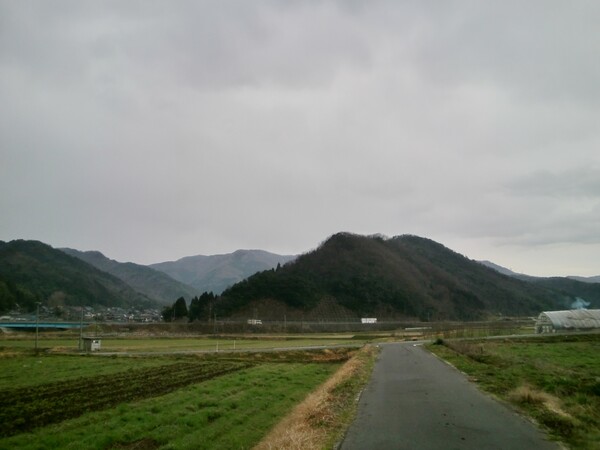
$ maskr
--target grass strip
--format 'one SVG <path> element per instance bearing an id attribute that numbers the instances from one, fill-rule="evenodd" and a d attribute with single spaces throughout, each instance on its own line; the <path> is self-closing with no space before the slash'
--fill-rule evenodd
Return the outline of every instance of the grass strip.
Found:
<path id="1" fill-rule="evenodd" d="M 508 402 L 543 426 L 553 437 L 566 443 L 573 450 L 593 450 L 600 448 L 600 356 L 600 334 L 578 336 L 561 335 L 549 337 L 472 341 L 439 341 L 440 345 L 429 345 L 430 350 L 467 374 L 485 390 Z"/>
<path id="2" fill-rule="evenodd" d="M 338 442 L 356 414 L 358 396 L 368 381 L 378 352 L 375 346 L 365 346 L 349 360 L 330 378 L 309 395 L 305 400 L 298 405 L 269 432 L 253 450 L 283 449 L 290 450 L 308 450 L 326 448 L 332 448 Z"/>

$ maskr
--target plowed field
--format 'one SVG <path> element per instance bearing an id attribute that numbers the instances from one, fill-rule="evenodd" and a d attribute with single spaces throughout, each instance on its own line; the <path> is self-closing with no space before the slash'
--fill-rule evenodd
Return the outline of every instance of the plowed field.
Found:
<path id="1" fill-rule="evenodd" d="M 200 382 L 228 373 L 248 367 L 249 363 L 232 361 L 205 361 L 201 362 L 181 362 L 155 367 L 133 370 L 116 374 L 91 377 L 84 377 L 64 382 L 54 382 L 26 388 L 0 390 L 0 436 L 9 436 L 43 426 L 79 416 L 84 413 L 109 408 L 121 403 L 165 394 L 184 386 Z"/>

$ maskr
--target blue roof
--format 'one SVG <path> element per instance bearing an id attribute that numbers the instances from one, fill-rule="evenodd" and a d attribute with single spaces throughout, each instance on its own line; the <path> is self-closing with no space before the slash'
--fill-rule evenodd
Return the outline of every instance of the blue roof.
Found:
<path id="1" fill-rule="evenodd" d="M 0 322 L 0 328 L 19 328 L 23 329 L 32 328 L 52 328 L 61 329 L 80 328 L 83 324 L 83 328 L 89 325 L 89 323 L 71 322 L 40 322 L 36 324 L 36 322 L 20 322 Z"/>

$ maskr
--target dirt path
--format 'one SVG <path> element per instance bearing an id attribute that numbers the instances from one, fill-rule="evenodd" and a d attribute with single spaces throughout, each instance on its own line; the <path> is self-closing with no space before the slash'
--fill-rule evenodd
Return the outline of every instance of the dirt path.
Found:
<path id="1" fill-rule="evenodd" d="M 360 399 L 357 418 L 350 428 L 341 446 L 342 450 L 388 449 L 449 450 L 455 449 L 518 450 L 556 450 L 562 448 L 549 440 L 530 423 L 503 405 L 483 394 L 460 373 L 414 343 L 384 344 L 370 382 Z"/>

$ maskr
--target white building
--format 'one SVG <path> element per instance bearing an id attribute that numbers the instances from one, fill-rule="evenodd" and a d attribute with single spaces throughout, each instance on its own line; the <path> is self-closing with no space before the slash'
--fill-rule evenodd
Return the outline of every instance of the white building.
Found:
<path id="1" fill-rule="evenodd" d="M 84 337 L 83 340 L 84 351 L 89 352 L 100 351 L 101 349 L 101 339 L 97 338 L 88 337 Z"/>
<path id="2" fill-rule="evenodd" d="M 559 331 L 587 330 L 600 329 L 600 309 L 587 310 L 585 309 L 579 309 L 577 310 L 553 311 L 542 312 L 538 317 L 535 327 L 536 333 L 553 333 Z"/>

